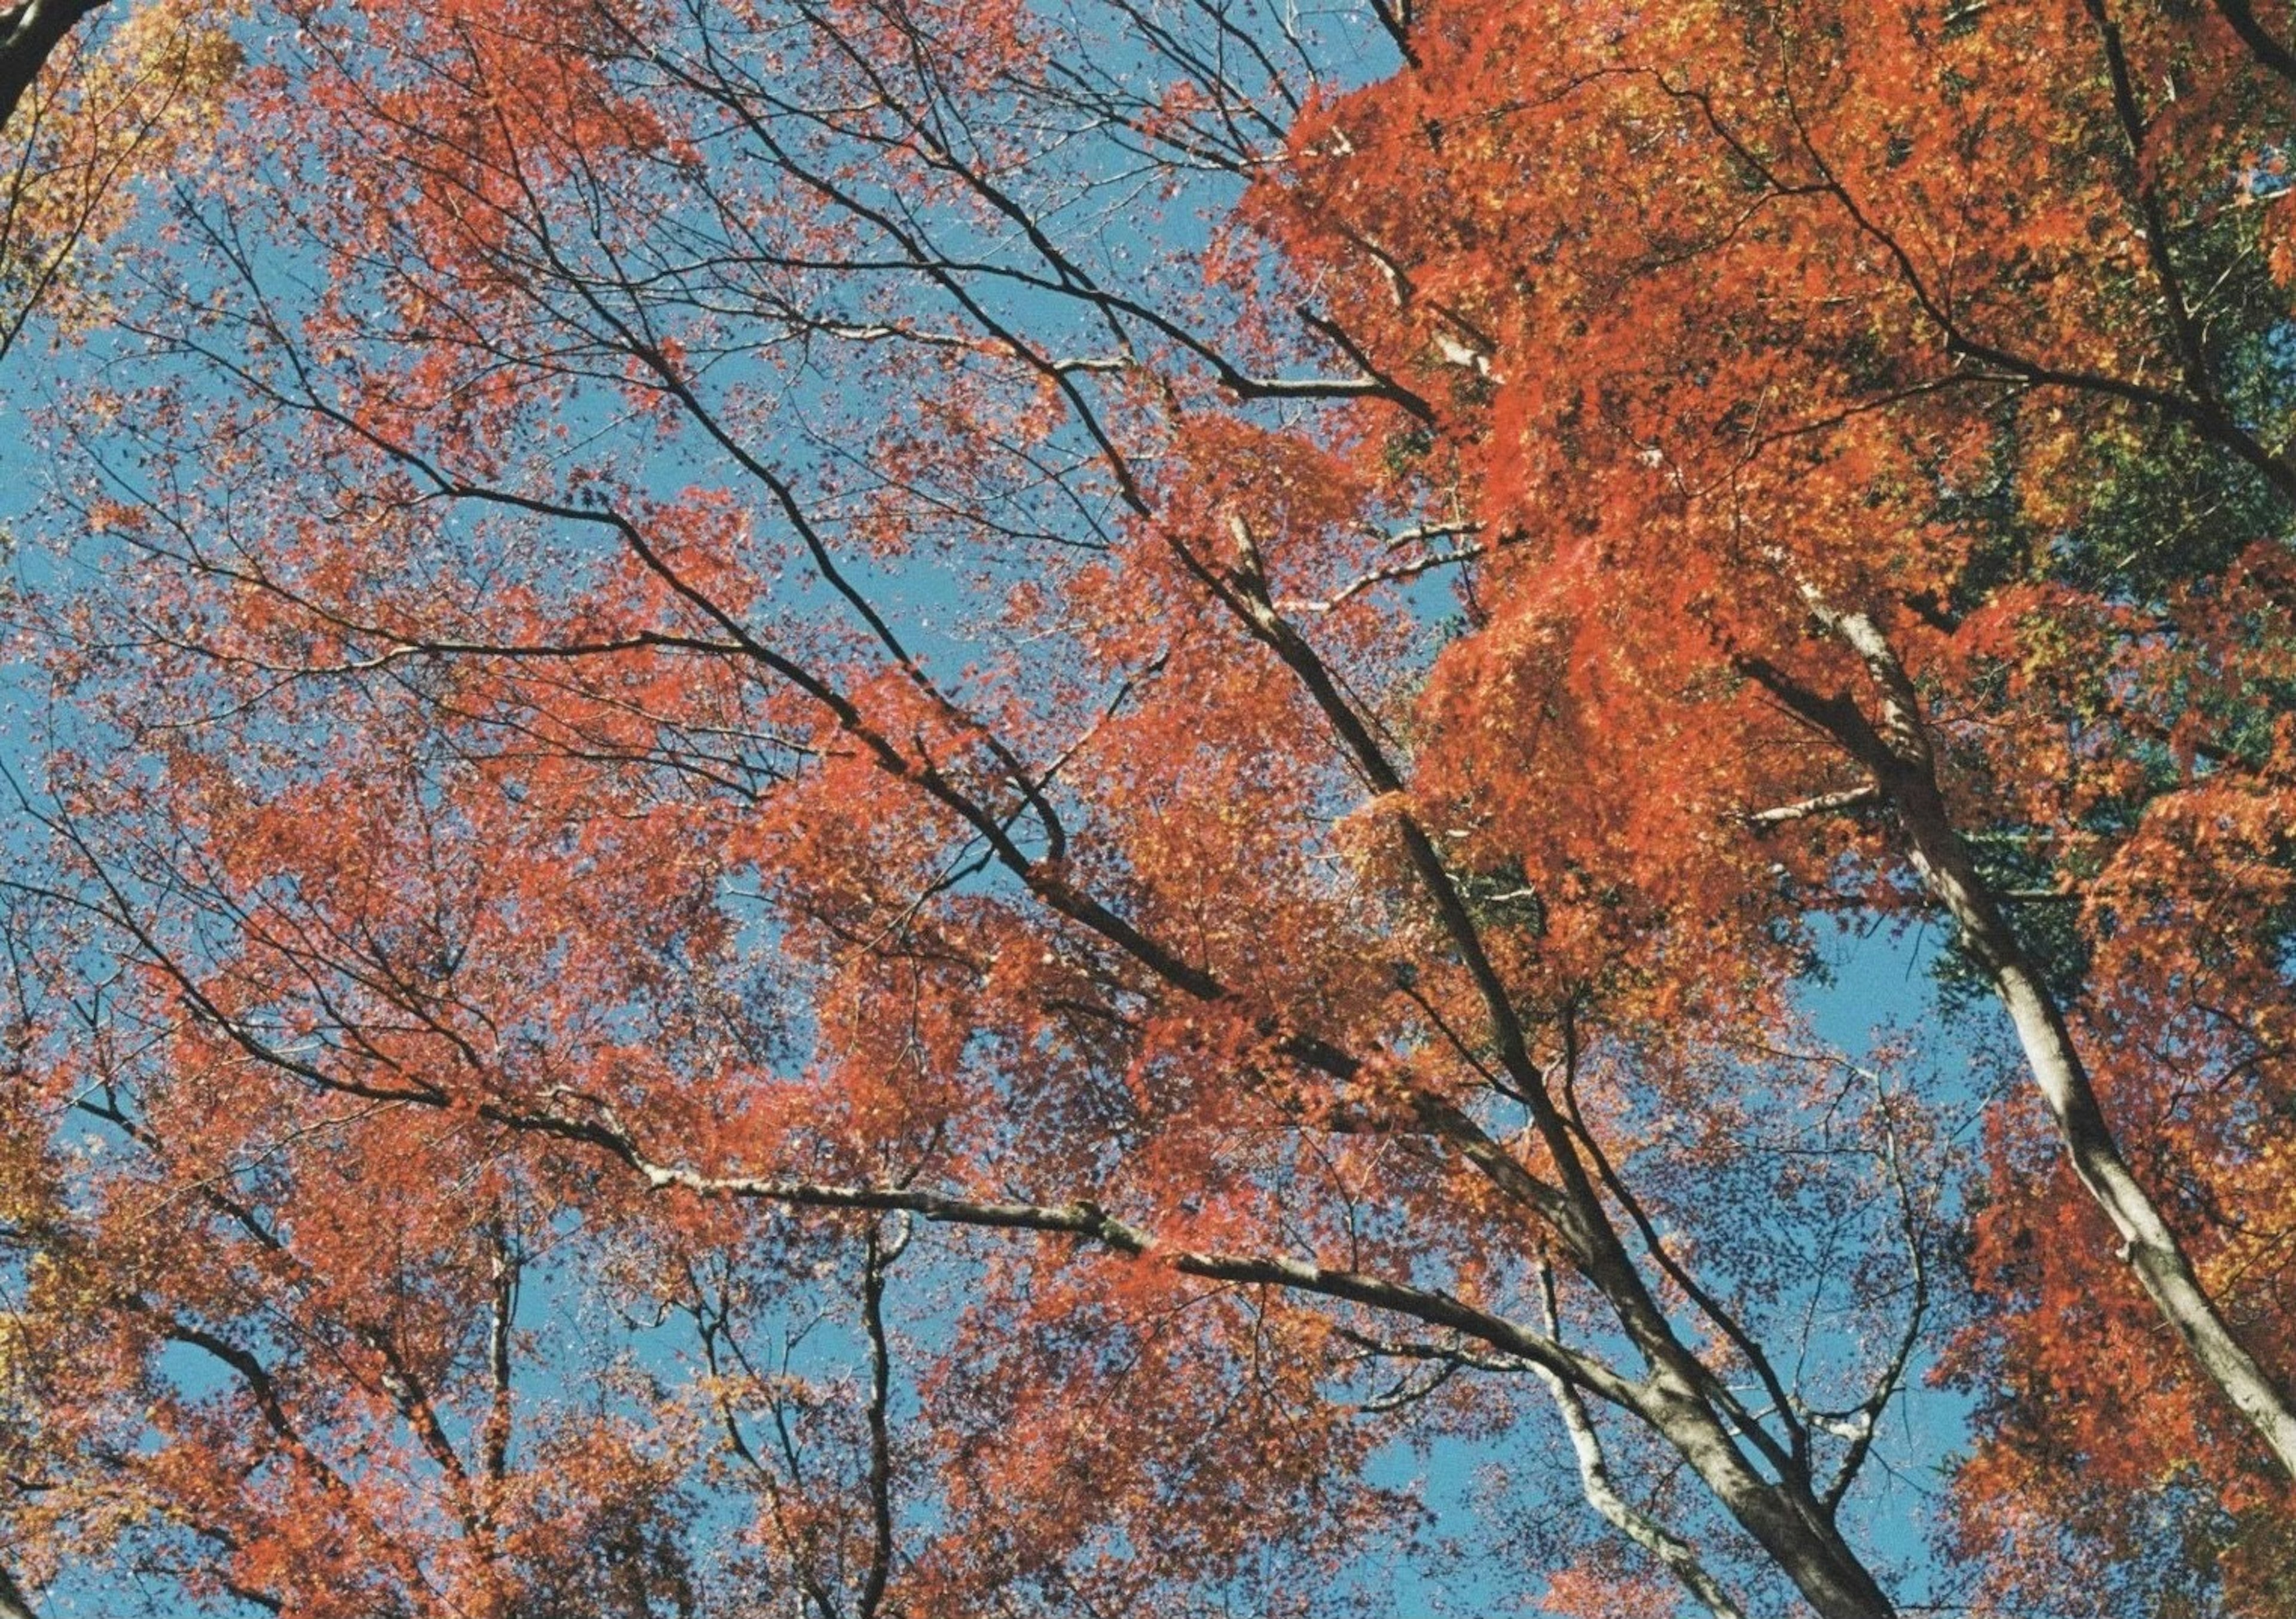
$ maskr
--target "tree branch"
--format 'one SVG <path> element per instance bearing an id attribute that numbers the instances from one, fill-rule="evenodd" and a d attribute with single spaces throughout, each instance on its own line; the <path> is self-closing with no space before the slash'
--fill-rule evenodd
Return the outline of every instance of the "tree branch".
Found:
<path id="1" fill-rule="evenodd" d="M 2140 1283 L 2197 1363 L 2263 1437 L 2286 1470 L 2296 1475 L 2296 1404 L 2234 1336 L 2157 1203 L 2137 1181 L 2111 1127 L 2062 1012 L 2013 932 L 1955 824 L 1939 782 L 1934 753 L 1918 691 L 1882 629 L 1866 613 L 1837 609 L 1805 580 L 1795 585 L 1815 617 L 1860 658 L 1874 687 L 1882 718 L 1877 727 L 1848 698 L 1820 699 L 1767 665 L 1747 666 L 1789 707 L 1827 734 L 1866 767 L 1904 829 L 1913 867 L 1931 895 L 1947 911 L 2009 1016 L 2077 1177 L 2120 1235 Z"/>
<path id="2" fill-rule="evenodd" d="M 1633 1505 L 1619 1492 L 1611 1477 L 1598 1433 L 1578 1392 L 1542 1367 L 1532 1368 L 1548 1389 L 1572 1445 L 1582 1491 L 1590 1505 L 1631 1541 L 1659 1559 L 1717 1619 L 1742 1619 L 1742 1610 L 1700 1560 L 1693 1547 L 1651 1515 Z M 1547 1329 L 1550 1334 L 1560 1332 L 1551 1270 L 1542 1264 L 1540 1276 Z"/>
<path id="3" fill-rule="evenodd" d="M 2263 27 L 2255 15 L 2249 0 L 2214 0 L 2216 8 L 2261 65 L 2296 86 L 2296 53 Z"/>

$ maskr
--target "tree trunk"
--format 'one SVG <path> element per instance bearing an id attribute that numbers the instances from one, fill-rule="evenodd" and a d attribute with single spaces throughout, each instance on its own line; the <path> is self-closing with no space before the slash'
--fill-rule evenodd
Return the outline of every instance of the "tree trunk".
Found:
<path id="1" fill-rule="evenodd" d="M 1824 620 L 1861 657 L 1881 692 L 1885 733 L 1845 734 L 1837 724 L 1828 727 L 1866 764 L 1906 832 L 1914 863 L 1930 893 L 1948 912 L 2006 1010 L 2079 1180 L 2114 1226 L 2142 1286 L 2202 1370 L 2258 1430 L 2287 1471 L 2296 1476 L 2296 1405 L 2233 1334 L 2155 1202 L 2135 1178 L 2113 1135 L 2065 1022 L 1980 876 L 1944 804 L 1916 691 L 1879 627 L 1865 613 L 1835 613 L 1805 590 Z"/>
<path id="2" fill-rule="evenodd" d="M 4 127 L 56 48 L 79 22 L 104 4 L 106 0 L 27 0 L 0 11 L 0 127 Z"/>

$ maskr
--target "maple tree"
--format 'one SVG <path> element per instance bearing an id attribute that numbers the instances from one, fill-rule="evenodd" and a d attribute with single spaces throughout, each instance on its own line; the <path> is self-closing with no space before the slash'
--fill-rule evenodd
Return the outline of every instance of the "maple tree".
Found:
<path id="1" fill-rule="evenodd" d="M 100 249 L 129 217 L 134 184 L 193 162 L 217 125 L 242 57 L 231 29 L 242 7 L 182 4 L 142 5 L 111 27 L 98 28 L 92 19 L 107 9 L 103 0 L 24 0 L 0 12 L 0 356 L 14 347 L 37 309 L 67 330 L 99 318 L 104 301 Z"/>
<path id="2" fill-rule="evenodd" d="M 1388 1610 L 1422 1509 L 1396 1469 L 1408 1445 L 1486 1455 L 1533 1500 L 1578 1500 L 1505 1593 L 1556 1612 L 2280 1611 L 2292 1469 L 2290 283 L 2280 131 L 2296 104 L 2286 18 L 2216 5 L 1456 3 L 1305 17 L 1216 2 L 257 7 L 195 49 L 155 42 L 125 119 L 77 71 L 59 79 L 53 147 L 94 177 L 45 264 L 86 266 L 63 316 L 119 335 L 51 426 L 70 468 L 11 605 L 39 684 L 19 746 L 5 1190 L 8 1407 L 1 1613 L 80 1565 L 155 1583 L 163 1601 L 315 1615 Z M 2006 1021 L 1927 1051 L 1911 1033 L 1866 1053 L 1820 1039 L 1807 1010 L 1835 924 L 1938 920 L 1949 991 Z M 1927 1375 L 1972 1402 L 1966 1452 L 1930 1526 L 1951 1567 L 1905 1567 L 1890 1473 L 1940 1455 L 1893 1419 Z M 198 13 L 141 10 L 107 38 L 181 42 Z"/>

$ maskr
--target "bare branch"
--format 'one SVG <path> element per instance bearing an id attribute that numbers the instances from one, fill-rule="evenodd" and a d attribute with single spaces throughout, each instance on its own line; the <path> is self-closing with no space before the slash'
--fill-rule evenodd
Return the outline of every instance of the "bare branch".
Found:
<path id="1" fill-rule="evenodd" d="M 1824 793 L 1794 803 L 1745 814 L 1744 821 L 1755 829 L 1764 829 L 1867 806 L 1881 802 L 1880 790 L 1869 783 Z"/>

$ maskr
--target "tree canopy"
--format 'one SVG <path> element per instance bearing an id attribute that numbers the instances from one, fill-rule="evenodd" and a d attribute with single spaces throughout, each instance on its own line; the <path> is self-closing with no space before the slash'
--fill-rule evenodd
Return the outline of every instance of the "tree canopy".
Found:
<path id="1" fill-rule="evenodd" d="M 270 1612 L 305 1619 L 1300 1614 L 2274 1615 L 2296 1602 L 2296 458 L 2295 18 L 2238 0 L 1692 0 L 1654 12 L 1581 0 L 1066 0 L 48 4 L 0 10 L 0 316 L 25 492 L 8 591 L 7 1074 L 0 1092 L 0 1613 Z M 1897 1003 L 1841 956 L 1859 935 L 1896 939 Z"/>

